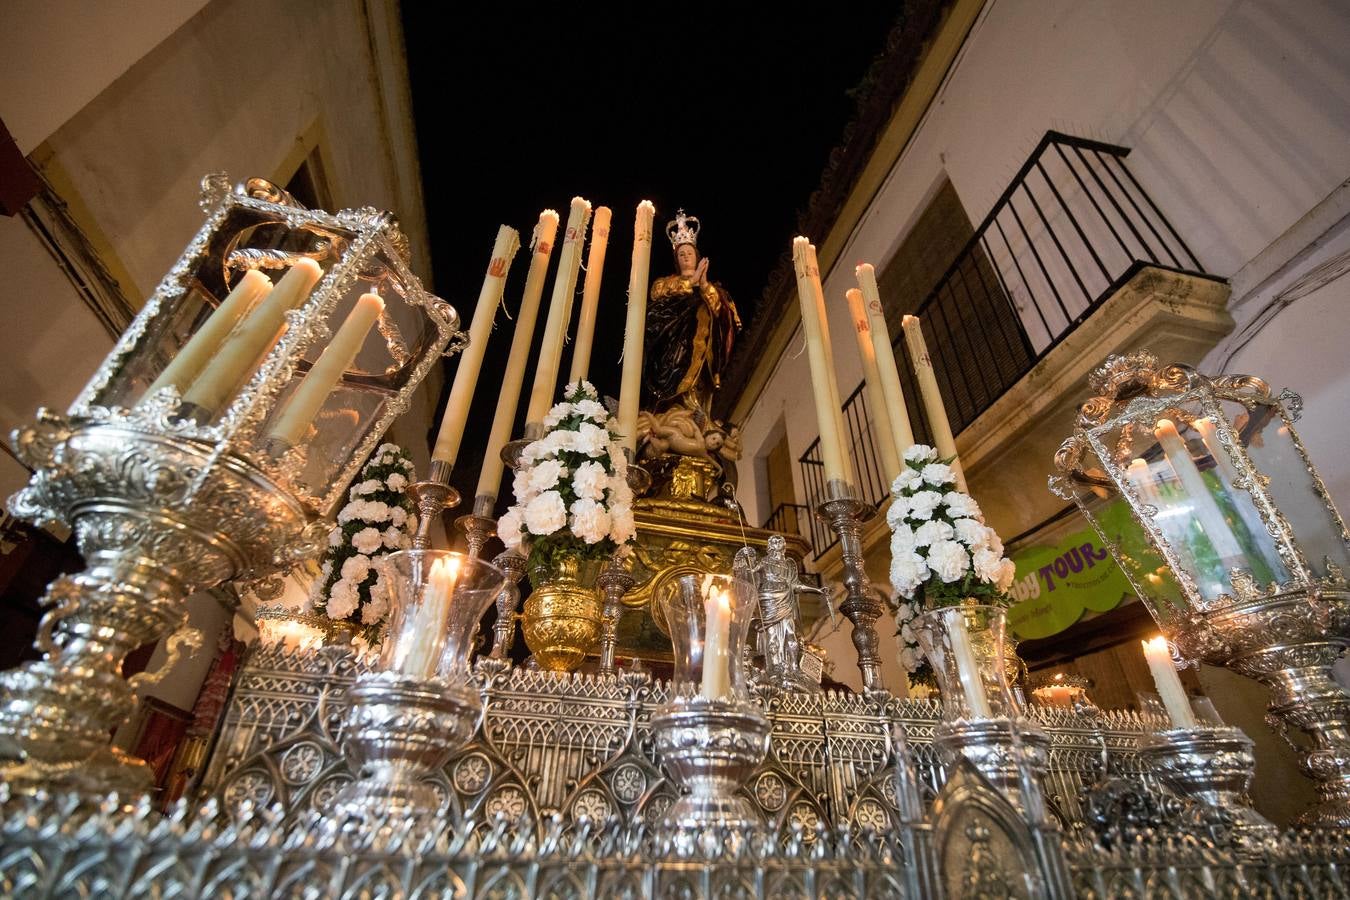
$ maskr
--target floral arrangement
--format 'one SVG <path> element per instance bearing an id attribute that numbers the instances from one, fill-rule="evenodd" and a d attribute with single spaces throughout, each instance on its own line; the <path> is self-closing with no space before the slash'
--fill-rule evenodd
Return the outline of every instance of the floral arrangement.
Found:
<path id="1" fill-rule="evenodd" d="M 388 588 L 376 562 L 384 554 L 411 547 L 411 531 L 416 527 L 415 506 L 405 490 L 412 479 L 413 465 L 407 454 L 395 444 L 383 443 L 374 453 L 349 491 L 349 501 L 339 512 L 328 537 L 328 547 L 320 564 L 320 576 L 311 588 L 310 603 L 313 609 L 336 621 L 349 621 L 362 627 L 365 641 L 374 644 L 389 610 Z"/>
<path id="2" fill-rule="evenodd" d="M 915 681 L 924 682 L 931 676 L 909 623 L 926 609 L 956 605 L 972 597 L 996 605 L 1006 605 L 1015 574 L 1015 564 L 1004 556 L 1002 541 L 993 529 L 985 525 L 978 503 L 969 495 L 955 489 L 956 479 L 949 461 L 941 461 L 933 447 L 915 444 L 904 453 L 905 467 L 892 484 L 892 502 L 886 517 L 892 531 L 890 580 L 896 594 L 891 603 L 897 623 L 900 646 L 899 661 Z"/>
<path id="3" fill-rule="evenodd" d="M 518 547 L 529 537 L 528 566 L 552 566 L 556 557 L 571 555 L 583 559 L 605 559 L 634 537 L 633 496 L 627 482 L 627 460 L 617 440 L 617 423 L 601 402 L 594 387 L 584 380 L 566 385 L 563 401 L 552 408 L 543 420 L 547 433 L 524 448 L 513 486 L 516 501 L 498 521 L 496 531 L 508 548 Z"/>

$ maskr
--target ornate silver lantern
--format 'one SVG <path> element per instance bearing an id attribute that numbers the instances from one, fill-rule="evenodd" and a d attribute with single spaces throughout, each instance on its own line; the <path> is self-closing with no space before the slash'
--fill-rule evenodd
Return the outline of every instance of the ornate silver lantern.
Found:
<path id="1" fill-rule="evenodd" d="M 39 410 L 37 423 L 17 432 L 14 443 L 36 474 L 9 502 L 15 516 L 37 522 L 60 522 L 72 527 L 88 567 L 49 586 L 38 644 L 45 658 L 0 676 L 0 754 L 10 761 L 3 778 L 12 785 L 57 783 L 94 791 L 148 787 L 147 767 L 110 753 L 107 735 L 131 712 L 134 687 L 119 672 L 126 653 L 182 627 L 186 594 L 228 581 L 251 581 L 273 574 L 318 551 L 323 518 L 342 500 L 356 471 L 456 333 L 458 318 L 449 305 L 425 292 L 408 267 L 407 242 L 390 215 L 366 208 L 333 214 L 305 209 L 283 191 L 258 178 L 233 189 L 224 175 L 203 180 L 204 224 L 65 415 Z"/>
<path id="2" fill-rule="evenodd" d="M 1153 355 L 1143 351 L 1109 359 L 1090 378 L 1095 396 L 1081 407 L 1076 431 L 1057 452 L 1053 491 L 1078 505 L 1102 537 L 1180 657 L 1225 666 L 1265 683 L 1273 692 L 1268 720 L 1288 739 L 1289 726 L 1306 733 L 1308 742 L 1289 742 L 1301 753 L 1304 771 L 1316 781 L 1321 802 L 1301 819 L 1304 824 L 1350 825 L 1350 695 L 1332 679 L 1331 667 L 1350 644 L 1350 591 L 1343 575 L 1350 563 L 1350 536 L 1293 427 L 1302 401 L 1288 390 L 1274 398 L 1265 382 L 1251 376 L 1206 377 L 1183 365 L 1161 366 Z"/>

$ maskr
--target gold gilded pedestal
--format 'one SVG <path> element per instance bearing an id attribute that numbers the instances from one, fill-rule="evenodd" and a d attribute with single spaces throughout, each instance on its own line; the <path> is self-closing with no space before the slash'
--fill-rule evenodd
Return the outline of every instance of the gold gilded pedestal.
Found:
<path id="1" fill-rule="evenodd" d="M 632 555 L 634 586 L 622 599 L 629 612 L 622 617 L 617 632 L 617 657 L 666 662 L 671 660 L 670 638 L 653 614 L 653 599 L 664 585 L 686 574 L 730 573 L 735 552 L 747 544 L 762 553 L 772 532 L 740 524 L 737 512 L 723 504 L 703 499 L 716 493 L 718 466 L 708 458 L 668 454 L 643 462 L 654 478 L 650 493 L 634 503 L 637 535 Z M 787 534 L 789 552 L 801 560 L 809 548 L 799 535 Z"/>

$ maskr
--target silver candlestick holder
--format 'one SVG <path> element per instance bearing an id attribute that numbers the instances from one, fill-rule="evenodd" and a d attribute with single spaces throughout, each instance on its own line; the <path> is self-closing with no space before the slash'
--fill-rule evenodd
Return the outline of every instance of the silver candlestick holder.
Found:
<path id="1" fill-rule="evenodd" d="M 429 468 L 426 479 L 408 485 L 407 491 L 416 505 L 418 518 L 417 528 L 413 538 L 413 548 L 421 550 L 431 549 L 431 530 L 434 522 L 439 521 L 445 509 L 457 507 L 461 500 L 459 492 L 448 483 L 452 468 L 447 463 L 434 459 Z"/>
<path id="2" fill-rule="evenodd" d="M 1177 794 L 1216 810 L 1239 842 L 1263 842 L 1274 838 L 1279 830 L 1253 808 L 1248 793 L 1255 774 L 1255 760 L 1252 741 L 1240 729 L 1223 726 L 1198 726 L 1190 728 L 1174 728 L 1149 734 L 1141 739 L 1138 754 L 1140 759 L 1156 777 Z"/>
<path id="3" fill-rule="evenodd" d="M 489 658 L 509 662 L 511 648 L 514 644 L 520 599 L 520 583 L 527 571 L 527 558 L 515 550 L 507 550 L 494 558 L 493 563 L 505 576 L 506 580 L 496 600 L 497 619 L 494 628 L 494 642 Z"/>
<path id="4" fill-rule="evenodd" d="M 843 481 L 831 480 L 827 486 L 827 499 L 817 506 L 817 515 L 828 523 L 839 537 L 844 571 L 843 585 L 847 594 L 839 609 L 852 624 L 852 641 L 856 649 L 864 691 L 881 690 L 879 638 L 874 624 L 883 612 L 882 602 L 872 593 L 865 569 L 862 546 L 862 526 L 875 512 L 871 506 L 861 500 L 855 487 Z"/>
<path id="5" fill-rule="evenodd" d="M 496 520 L 488 516 L 471 513 L 460 516 L 455 519 L 455 527 L 464 534 L 469 557 L 480 558 L 484 547 L 487 543 L 496 533 Z"/>
<path id="6" fill-rule="evenodd" d="M 470 691 L 441 681 L 412 679 L 389 671 L 363 675 L 346 693 L 349 705 L 344 720 L 343 752 L 357 778 L 341 790 L 333 806 L 339 815 L 365 821 L 434 816 L 440 805 L 439 795 L 427 779 L 444 765 L 454 751 L 472 737 L 481 708 L 480 698 Z"/>
<path id="7" fill-rule="evenodd" d="M 934 743 L 940 755 L 948 765 L 959 759 L 965 759 L 1013 805 L 1024 811 L 1030 798 L 1025 797 L 1024 771 L 1031 773 L 1034 790 L 1038 790 L 1049 767 L 1050 740 L 1042 730 L 1028 721 L 1005 718 L 941 721 L 936 728 Z"/>
<path id="8" fill-rule="evenodd" d="M 598 673 L 603 676 L 615 675 L 615 654 L 617 638 L 617 627 L 623 612 L 623 598 L 634 584 L 634 578 L 628 570 L 625 559 L 617 551 L 611 558 L 605 570 L 598 576 L 597 585 L 604 597 L 603 615 L 600 639 L 600 652 Z"/>
<path id="9" fill-rule="evenodd" d="M 660 759 L 687 792 L 670 808 L 665 823 L 678 829 L 698 830 L 754 827 L 762 822 L 752 805 L 737 793 L 767 755 L 771 730 L 770 722 L 754 704 L 742 702 L 714 701 L 695 698 L 673 705 L 652 718 L 652 731 Z"/>

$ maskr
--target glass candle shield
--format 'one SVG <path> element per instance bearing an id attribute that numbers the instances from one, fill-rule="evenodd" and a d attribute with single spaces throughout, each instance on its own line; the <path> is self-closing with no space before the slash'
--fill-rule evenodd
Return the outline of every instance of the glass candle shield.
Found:
<path id="1" fill-rule="evenodd" d="M 933 668 L 941 694 L 944 721 L 1017 718 L 1020 714 L 1010 689 L 1007 676 L 1006 639 L 1006 616 L 1004 608 L 991 606 L 960 606 L 933 610 L 921 614 L 914 619 L 913 627 L 923 652 Z"/>
<path id="2" fill-rule="evenodd" d="M 223 176 L 209 176 L 202 184 L 206 221 L 70 410 L 71 417 L 117 422 L 213 444 L 220 454 L 243 457 L 320 514 L 331 511 L 355 471 L 457 331 L 458 318 L 448 305 L 425 291 L 409 267 L 406 240 L 391 215 L 370 209 L 328 212 L 304 209 L 282 190 L 259 178 L 233 188 Z"/>
<path id="3" fill-rule="evenodd" d="M 658 598 L 672 641 L 674 664 L 672 696 L 678 699 L 735 702 L 748 700 L 743 660 L 749 622 L 755 610 L 755 593 L 751 582 L 730 575 L 690 574 L 678 578 L 661 589 Z"/>
<path id="4" fill-rule="evenodd" d="M 492 565 L 457 552 L 429 550 L 411 550 L 392 553 L 382 559 L 382 577 L 388 586 L 390 601 L 389 622 L 380 652 L 379 665 L 382 670 L 420 681 L 439 678 L 461 686 L 469 682 L 469 656 L 478 623 L 505 583 L 505 576 Z"/>

